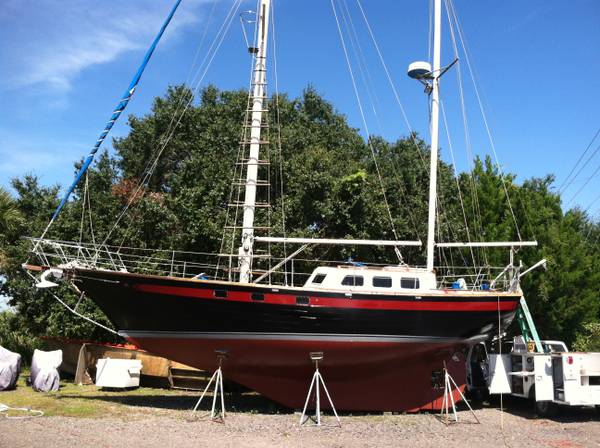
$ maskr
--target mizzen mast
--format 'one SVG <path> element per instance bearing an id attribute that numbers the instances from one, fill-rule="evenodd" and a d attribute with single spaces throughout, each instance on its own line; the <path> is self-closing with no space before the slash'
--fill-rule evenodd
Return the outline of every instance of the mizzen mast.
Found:
<path id="1" fill-rule="evenodd" d="M 249 154 L 246 162 L 247 168 L 245 184 L 245 192 L 243 208 L 243 216 L 241 245 L 238 252 L 239 256 L 239 280 L 243 283 L 249 283 L 251 279 L 254 237 L 254 224 L 258 179 L 259 158 L 262 141 L 261 136 L 263 125 L 263 115 L 265 111 L 266 93 L 266 64 L 270 6 L 271 0 L 260 0 L 257 13 L 256 46 L 249 49 L 255 55 L 251 86 L 252 96 L 252 107 L 250 127 Z"/>

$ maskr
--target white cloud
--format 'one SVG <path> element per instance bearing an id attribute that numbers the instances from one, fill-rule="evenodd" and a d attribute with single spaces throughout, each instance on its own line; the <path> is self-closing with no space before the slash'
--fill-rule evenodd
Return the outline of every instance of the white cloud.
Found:
<path id="1" fill-rule="evenodd" d="M 143 0 L 91 2 L 83 0 L 4 0 L 0 15 L 0 58 L 6 66 L 2 68 L 1 88 L 13 90 L 29 86 L 43 85 L 61 92 L 67 91 L 78 74 L 90 66 L 111 62 L 127 51 L 147 48 L 174 3 Z M 182 26 L 199 21 L 198 7 L 202 2 L 197 1 L 189 3 L 183 1 L 163 39 L 173 37 Z"/>

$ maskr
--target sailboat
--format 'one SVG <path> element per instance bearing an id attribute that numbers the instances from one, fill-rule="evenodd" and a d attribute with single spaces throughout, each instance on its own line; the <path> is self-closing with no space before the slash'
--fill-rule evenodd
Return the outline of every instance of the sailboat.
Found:
<path id="1" fill-rule="evenodd" d="M 40 263 L 24 265 L 29 272 L 41 276 L 36 280 L 39 288 L 51 288 L 64 281 L 100 307 L 123 338 L 152 353 L 205 370 L 216 370 L 221 359 L 224 376 L 290 408 L 302 408 L 313 369 L 310 352 L 322 352 L 321 368 L 337 410 L 386 411 L 412 411 L 441 409 L 443 394 L 443 368 L 447 369 L 461 387 L 465 384 L 465 351 L 473 344 L 504 332 L 513 320 L 523 293 L 519 285 L 519 268 L 511 262 L 494 281 L 468 283 L 460 278 L 449 285 L 437 277 L 434 263 L 436 247 L 506 247 L 512 249 L 537 243 L 531 241 L 445 243 L 435 242 L 437 185 L 439 98 L 441 35 L 441 0 L 434 0 L 433 63 L 420 62 L 409 65 L 409 75 L 426 85 L 431 107 L 431 148 L 426 267 L 416 267 L 403 263 L 385 266 L 354 263 L 317 265 L 301 286 L 273 281 L 274 274 L 306 249 L 318 245 L 387 247 L 394 249 L 422 246 L 420 241 L 299 238 L 260 235 L 255 221 L 258 208 L 257 191 L 267 182 L 260 178 L 266 109 L 267 51 L 271 0 L 257 0 L 255 41 L 249 49 L 253 59 L 249 105 L 242 144 L 246 155 L 241 159 L 243 199 L 235 203 L 242 223 L 232 225 L 240 237 L 237 250 L 227 255 L 230 264 L 226 278 L 195 270 L 202 265 L 177 261 L 178 252 L 162 258 L 163 272 L 158 269 L 155 259 L 145 253 L 133 255 L 121 248 L 35 238 L 33 252 Z M 255 268 L 262 255 L 257 246 L 280 244 L 296 250 L 265 270 Z M 155 263 L 155 273 L 142 269 L 143 260 Z"/>

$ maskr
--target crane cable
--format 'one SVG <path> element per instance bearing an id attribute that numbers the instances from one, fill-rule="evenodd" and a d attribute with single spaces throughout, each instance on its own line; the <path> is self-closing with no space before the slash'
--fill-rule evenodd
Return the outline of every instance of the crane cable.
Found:
<path id="1" fill-rule="evenodd" d="M 568 174 L 564 180 L 558 188 L 558 192 L 561 193 L 565 191 L 575 180 L 579 175 L 583 169 L 587 166 L 590 161 L 600 149 L 599 145 L 594 152 L 590 155 L 586 161 L 572 178 L 571 177 L 575 171 L 585 155 L 592 146 L 597 137 L 600 135 L 600 126 L 593 137 Z"/>

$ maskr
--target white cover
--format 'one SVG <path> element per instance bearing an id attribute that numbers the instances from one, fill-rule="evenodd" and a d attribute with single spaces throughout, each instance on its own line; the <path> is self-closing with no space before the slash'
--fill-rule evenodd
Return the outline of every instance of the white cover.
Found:
<path id="1" fill-rule="evenodd" d="M 551 355 L 537 354 L 533 356 L 535 377 L 535 397 L 536 401 L 550 401 L 554 400 L 554 390 L 553 373 Z"/>
<path id="2" fill-rule="evenodd" d="M 509 374 L 511 370 L 511 360 L 509 355 L 489 354 L 489 361 L 490 366 L 489 393 L 492 394 L 508 394 L 512 392 L 511 387 L 511 383 L 509 378 Z"/>
<path id="3" fill-rule="evenodd" d="M 104 358 L 98 360 L 96 366 L 96 386 L 100 387 L 117 388 L 122 388 L 139 387 L 140 377 L 142 366 L 141 360 L 131 359 L 118 359 Z"/>
<path id="4" fill-rule="evenodd" d="M 21 355 L 10 351 L 0 346 L 0 391 L 11 389 L 15 387 L 21 368 Z"/>
<path id="5" fill-rule="evenodd" d="M 30 377 L 32 388 L 37 391 L 45 392 L 58 390 L 60 378 L 57 368 L 62 364 L 62 350 L 52 351 L 48 352 L 35 349 L 31 365 L 31 373 Z"/>

